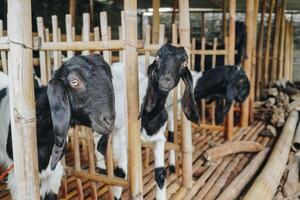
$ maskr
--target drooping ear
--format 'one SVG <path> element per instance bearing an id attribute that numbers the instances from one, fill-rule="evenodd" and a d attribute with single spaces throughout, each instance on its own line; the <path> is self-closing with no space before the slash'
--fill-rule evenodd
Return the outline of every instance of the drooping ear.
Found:
<path id="1" fill-rule="evenodd" d="M 199 115 L 194 97 L 193 88 L 193 83 L 191 74 L 188 68 L 186 66 L 182 71 L 181 77 L 185 84 L 186 85 L 183 96 L 182 97 L 181 103 L 183 112 L 184 112 L 188 120 L 192 121 L 194 123 L 198 124 L 199 120 Z"/>
<path id="2" fill-rule="evenodd" d="M 143 99 L 142 105 L 141 106 L 141 110 L 139 115 L 139 119 L 141 117 L 144 111 L 151 112 L 154 108 L 156 104 L 158 98 L 157 94 L 154 89 L 150 79 L 148 76 L 148 83 L 146 93 Z"/>
<path id="3" fill-rule="evenodd" d="M 237 91 L 234 99 L 238 102 L 241 103 L 245 101 L 248 96 L 250 92 L 250 83 L 248 78 L 246 74 L 244 74 L 239 76 L 239 80 L 238 80 L 234 83 L 238 84 L 236 85 L 236 89 Z"/>
<path id="4" fill-rule="evenodd" d="M 54 140 L 54 144 L 51 156 L 51 170 L 54 170 L 57 164 L 63 155 L 66 144 L 67 134 L 70 122 L 71 113 L 70 108 L 69 100 L 66 89 L 62 80 L 56 79 L 52 79 L 49 83 L 47 90 L 47 94 L 49 102 L 51 113 L 51 117 L 53 125 Z"/>
<path id="5" fill-rule="evenodd" d="M 176 51 L 176 55 L 181 64 L 188 61 L 188 56 L 184 48 L 185 47 L 178 47 Z"/>

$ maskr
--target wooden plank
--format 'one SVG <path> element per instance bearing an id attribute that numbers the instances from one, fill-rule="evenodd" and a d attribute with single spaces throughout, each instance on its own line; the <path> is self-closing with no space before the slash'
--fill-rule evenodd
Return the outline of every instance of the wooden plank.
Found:
<path id="1" fill-rule="evenodd" d="M 52 18 L 52 27 L 53 43 L 58 42 L 58 20 L 56 15 L 53 15 Z M 55 70 L 59 68 L 60 67 L 59 64 L 59 53 L 56 49 L 54 52 L 53 50 L 54 64 L 53 69 Z M 43 50 L 42 48 L 38 50 Z M 43 45 L 43 42 L 42 43 Z"/>
<path id="2" fill-rule="evenodd" d="M 9 38 L 11 42 L 9 46 L 10 50 L 8 59 L 9 63 L 9 77 L 10 81 L 9 88 L 10 113 L 14 164 L 14 170 L 15 178 L 14 183 L 18 190 L 15 190 L 14 199 L 23 199 L 27 200 L 40 199 L 39 188 L 38 159 L 37 154 L 36 123 L 36 118 L 35 113 L 36 111 L 34 93 L 34 89 L 32 61 L 32 49 L 24 47 L 23 45 L 30 47 L 32 46 L 32 27 L 31 4 L 31 0 L 25 0 L 21 1 L 17 0 L 11 0 L 7 2 L 8 10 L 8 26 Z"/>
<path id="3" fill-rule="evenodd" d="M 90 17 L 89 13 L 83 13 L 83 21 L 82 36 L 82 41 L 85 42 L 89 42 L 90 40 Z M 82 55 L 88 55 L 91 53 L 87 50 L 83 50 L 82 53 Z"/>
<path id="4" fill-rule="evenodd" d="M 159 37 L 160 21 L 160 14 L 159 10 L 160 6 L 160 0 L 152 0 L 153 15 L 152 18 L 152 43 L 157 44 L 159 41 Z"/>

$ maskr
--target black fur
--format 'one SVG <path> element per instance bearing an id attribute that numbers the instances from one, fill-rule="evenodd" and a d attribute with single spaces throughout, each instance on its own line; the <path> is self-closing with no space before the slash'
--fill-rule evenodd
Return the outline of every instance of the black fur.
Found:
<path id="1" fill-rule="evenodd" d="M 0 90 L 0 102 L 1 104 L 1 100 L 7 95 L 7 88 L 4 88 Z"/>
<path id="2" fill-rule="evenodd" d="M 57 194 L 55 194 L 51 192 L 48 193 L 47 192 L 43 200 L 57 200 L 58 198 L 57 199 Z"/>
<path id="3" fill-rule="evenodd" d="M 166 171 L 164 167 L 159 167 L 161 168 L 155 168 L 155 180 L 159 188 L 162 189 L 164 186 L 165 180 L 167 173 L 166 175 Z"/>
<path id="4" fill-rule="evenodd" d="M 55 168 L 57 163 L 65 153 L 66 141 L 66 135 L 70 124 L 77 124 L 91 127 L 100 134 L 107 134 L 111 132 L 113 128 L 104 123 L 102 119 L 102 113 L 109 113 L 113 123 L 115 117 L 114 104 L 114 97 L 111 72 L 109 67 L 100 55 L 93 55 L 89 56 L 75 56 L 62 65 L 55 73 L 52 79 L 47 87 L 35 88 L 36 104 L 37 136 L 39 171 L 46 169 L 50 161 L 50 156 L 52 155 L 51 169 Z M 9 128 L 7 147 L 7 152 L 10 158 L 13 159 L 11 133 Z M 70 84 L 71 78 L 75 78 L 81 80 L 82 87 L 78 88 L 72 88 Z"/>
<path id="5" fill-rule="evenodd" d="M 206 99 L 210 102 L 216 101 L 216 123 L 218 124 L 222 123 L 225 115 L 229 110 L 234 100 L 241 103 L 248 97 L 250 90 L 250 83 L 248 78 L 246 74 L 243 69 L 239 69 L 239 67 L 233 66 L 224 66 L 216 68 L 204 72 L 202 77 L 198 79 L 194 92 L 196 101 L 200 101 L 202 99 Z M 226 100 L 224 105 L 223 100 Z"/>
<path id="6" fill-rule="evenodd" d="M 174 143 L 174 132 L 172 131 L 168 131 L 168 135 L 167 140 L 169 142 Z"/>
<path id="7" fill-rule="evenodd" d="M 118 167 L 118 165 L 114 170 L 114 175 L 117 177 L 121 178 L 125 178 L 126 176 L 126 175 L 123 169 Z"/>
<path id="8" fill-rule="evenodd" d="M 101 153 L 102 155 L 106 156 L 106 154 L 108 142 L 109 137 L 105 135 L 103 135 L 98 142 L 97 147 L 97 151 Z"/>
<path id="9" fill-rule="evenodd" d="M 174 165 L 170 165 L 169 168 L 170 174 L 177 172 L 176 171 L 176 167 Z"/>
<path id="10" fill-rule="evenodd" d="M 107 170 L 106 169 L 100 168 L 97 167 L 98 173 L 100 174 L 107 175 Z"/>
<path id="11" fill-rule="evenodd" d="M 237 65 L 241 64 L 246 57 L 246 42 L 247 36 L 246 27 L 244 23 L 240 21 L 236 21 L 235 26 L 236 26 L 235 49 L 238 52 L 235 56 L 235 64 Z M 205 56 L 205 63 L 204 61 L 205 70 L 208 70 L 212 68 L 212 55 L 209 55 Z M 217 55 L 216 57 L 216 61 L 215 66 L 217 67 L 225 65 L 225 60 L 223 55 Z M 195 69 L 196 71 L 200 71 L 201 55 L 195 55 Z M 197 40 L 196 43 L 196 49 L 201 49 L 202 46 L 201 41 Z M 207 50 L 211 50 L 213 49 L 213 45 L 209 44 L 205 44 L 205 49 Z M 224 43 L 217 46 L 217 49 L 225 49 L 225 45 Z"/>

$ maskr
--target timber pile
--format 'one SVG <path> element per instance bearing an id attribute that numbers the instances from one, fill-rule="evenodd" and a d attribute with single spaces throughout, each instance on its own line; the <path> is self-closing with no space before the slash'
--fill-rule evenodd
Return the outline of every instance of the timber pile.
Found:
<path id="1" fill-rule="evenodd" d="M 261 99 L 265 101 L 256 102 L 256 106 L 255 119 L 262 120 L 266 122 L 266 128 L 261 134 L 267 136 L 275 137 L 277 133 L 281 130 L 285 123 L 288 115 L 291 111 L 296 110 L 300 111 L 300 91 L 293 82 L 285 80 L 286 79 L 283 79 L 273 82 L 269 88 L 263 90 L 262 94 Z"/>

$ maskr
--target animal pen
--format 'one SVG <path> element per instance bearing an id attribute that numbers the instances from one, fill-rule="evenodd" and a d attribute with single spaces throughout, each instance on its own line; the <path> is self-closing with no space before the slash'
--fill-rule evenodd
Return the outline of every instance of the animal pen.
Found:
<path id="1" fill-rule="evenodd" d="M 69 128 L 67 151 L 62 159 L 65 173 L 60 186 L 59 199 L 114 199 L 113 186 L 123 187 L 122 199 L 155 199 L 156 192 L 154 170 L 153 143 L 141 141 L 139 113 L 138 55 L 145 55 L 145 70 L 151 63 L 150 58 L 167 41 L 176 46 L 183 46 L 189 57 L 189 68 L 193 70 L 197 66 L 205 72 L 205 58 L 211 57 L 211 68 L 217 67 L 217 59 L 224 55 L 225 65 L 235 65 L 236 47 L 236 30 L 237 12 L 245 13 L 246 37 L 244 59 L 240 64 L 250 80 L 250 96 L 242 103 L 235 103 L 227 114 L 224 124 L 217 126 L 215 117 L 216 103 L 207 104 L 205 99 L 198 103 L 201 119 L 199 125 L 191 124 L 178 107 L 180 96 L 181 85 L 173 91 L 174 127 L 174 142 L 165 142 L 165 167 L 169 169 L 169 151 L 174 149 L 176 157 L 175 173 L 169 173 L 166 178 L 168 199 L 204 199 L 208 200 L 217 199 L 291 199 L 299 196 L 299 159 L 300 129 L 297 125 L 299 120 L 300 92 L 297 84 L 292 83 L 294 64 L 294 27 L 293 18 L 287 17 L 290 2 L 300 9 L 299 2 L 287 0 L 212 0 L 204 1 L 207 9 L 192 11 L 195 5 L 202 5 L 201 1 L 178 0 L 168 1 L 152 0 L 153 9 L 152 23 L 142 26 L 143 35 L 138 33 L 138 11 L 139 0 L 114 1 L 123 5 L 118 32 L 118 39 L 113 39 L 108 12 L 93 13 L 93 0 L 89 1 L 91 8 L 90 13 L 82 13 L 82 21 L 81 34 L 76 33 L 76 6 L 80 0 L 69 0 L 69 13 L 65 15 L 65 27 L 59 27 L 57 15 L 50 16 L 52 27 L 46 27 L 43 17 L 36 17 L 37 32 L 32 32 L 31 0 L 7 0 L 7 32 L 4 28 L 3 21 L 0 21 L 0 34 L 1 70 L 10 76 L 10 103 L 12 136 L 14 155 L 14 172 L 16 176 L 18 191 L 18 199 L 40 199 L 36 139 L 36 124 L 33 77 L 33 66 L 39 67 L 41 83 L 45 86 L 52 77 L 52 72 L 60 67 L 62 63 L 77 54 L 88 55 L 100 52 L 109 66 L 114 62 L 123 62 L 126 69 L 128 125 L 128 171 L 126 179 L 114 176 L 115 163 L 113 157 L 112 138 L 109 139 L 105 160 L 107 168 L 107 174 L 100 174 L 96 168 L 93 134 L 90 128 L 79 126 Z M 222 39 L 215 38 L 211 41 L 206 37 L 205 14 L 210 12 L 210 5 L 217 12 L 222 13 Z M 165 25 L 160 22 L 160 9 L 162 3 L 172 6 L 173 19 L 169 34 Z M 5 180 L 5 175 L 10 171 L 0 161 L 0 199 L 11 199 Z M 200 36 L 193 37 L 191 33 L 190 12 L 202 12 Z M 94 15 L 99 15 L 99 24 L 94 21 Z M 38 52 L 38 57 L 33 57 L 33 52 Z M 196 62 L 196 57 L 200 58 L 200 62 Z M 210 47 L 205 46 L 210 42 Z"/>

